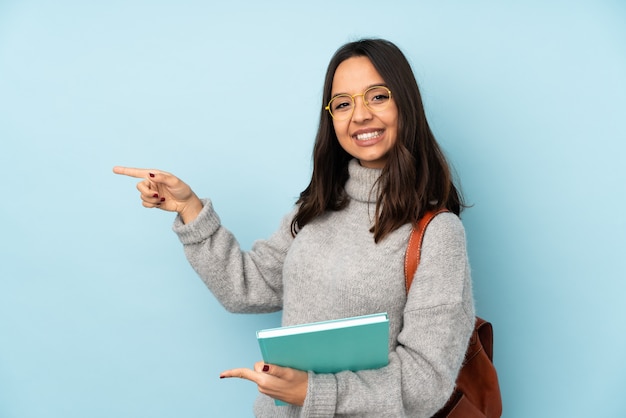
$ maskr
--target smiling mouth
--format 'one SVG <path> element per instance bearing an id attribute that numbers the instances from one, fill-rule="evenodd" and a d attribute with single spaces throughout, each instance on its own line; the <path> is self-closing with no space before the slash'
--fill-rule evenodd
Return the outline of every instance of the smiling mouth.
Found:
<path id="1" fill-rule="evenodd" d="M 371 132 L 359 134 L 355 136 L 356 141 L 361 141 L 370 140 L 378 137 L 382 135 L 383 131 L 382 130 L 378 130 L 378 131 Z"/>

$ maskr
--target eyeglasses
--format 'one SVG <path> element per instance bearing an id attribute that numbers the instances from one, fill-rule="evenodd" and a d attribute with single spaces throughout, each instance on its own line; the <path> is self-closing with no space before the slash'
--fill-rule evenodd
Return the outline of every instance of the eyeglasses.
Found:
<path id="1" fill-rule="evenodd" d="M 369 88 L 362 93 L 353 95 L 345 94 L 340 94 L 332 98 L 325 108 L 330 114 L 333 119 L 338 120 L 347 120 L 352 116 L 355 106 L 355 97 L 359 96 L 363 96 L 364 105 L 370 110 L 374 112 L 379 112 L 385 109 L 389 104 L 392 97 L 391 91 L 386 86 L 374 86 Z"/>

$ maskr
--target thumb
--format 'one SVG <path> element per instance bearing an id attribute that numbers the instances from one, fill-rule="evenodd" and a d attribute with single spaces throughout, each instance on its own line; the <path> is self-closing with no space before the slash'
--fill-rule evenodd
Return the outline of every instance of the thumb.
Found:
<path id="1" fill-rule="evenodd" d="M 254 365 L 254 370 L 260 373 L 268 374 L 279 378 L 284 377 L 286 372 L 291 369 L 263 362 L 259 362 Z"/>
<path id="2" fill-rule="evenodd" d="M 269 372 L 271 368 L 270 364 L 268 364 L 262 361 L 261 361 L 254 363 L 254 369 L 256 372 L 269 374 Z"/>

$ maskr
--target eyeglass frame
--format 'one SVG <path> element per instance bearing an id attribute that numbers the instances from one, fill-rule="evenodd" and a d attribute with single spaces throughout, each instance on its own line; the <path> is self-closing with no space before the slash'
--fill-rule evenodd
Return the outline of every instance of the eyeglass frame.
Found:
<path id="1" fill-rule="evenodd" d="M 350 95 L 346 93 L 339 94 L 331 98 L 328 103 L 323 109 L 327 110 L 333 120 L 341 120 L 339 121 L 347 120 L 352 116 L 356 107 L 356 103 L 355 99 L 358 95 L 363 97 L 363 102 L 366 108 L 373 112 L 377 112 L 385 110 L 389 104 L 388 102 L 383 109 L 374 109 L 369 106 L 367 100 L 365 100 L 365 96 L 368 91 L 378 88 L 383 88 L 388 92 L 389 96 L 388 100 L 390 101 L 393 98 L 391 90 L 387 86 L 383 85 L 375 85 L 368 88 L 363 92 L 358 94 Z M 350 97 L 353 105 L 352 109 L 349 115 L 344 118 L 336 118 L 333 114 L 330 108 L 330 104 L 338 97 Z"/>

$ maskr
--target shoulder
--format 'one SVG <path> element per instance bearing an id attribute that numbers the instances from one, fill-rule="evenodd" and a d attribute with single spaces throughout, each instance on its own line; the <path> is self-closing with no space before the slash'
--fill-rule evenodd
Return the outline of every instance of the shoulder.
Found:
<path id="1" fill-rule="evenodd" d="M 451 212 L 443 212 L 434 217 L 428 225 L 424 234 L 424 246 L 429 245 L 449 245 L 455 243 L 465 245 L 465 230 L 461 219 L 455 214 Z"/>
<path id="2" fill-rule="evenodd" d="M 458 233 L 464 233 L 464 227 L 462 222 L 458 215 L 448 211 L 449 212 L 443 212 L 438 214 L 433 218 L 428 227 L 427 230 L 445 230 L 454 231 Z"/>

